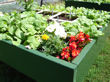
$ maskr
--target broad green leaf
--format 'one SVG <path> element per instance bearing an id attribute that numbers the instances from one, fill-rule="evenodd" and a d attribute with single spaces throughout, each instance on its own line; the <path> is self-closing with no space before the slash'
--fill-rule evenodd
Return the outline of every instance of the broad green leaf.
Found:
<path id="1" fill-rule="evenodd" d="M 16 37 L 13 38 L 17 40 L 12 40 L 12 43 L 17 46 L 21 44 L 21 39 L 20 39 Z"/>
<path id="2" fill-rule="evenodd" d="M 27 40 L 27 41 L 31 47 L 33 49 L 37 49 L 37 48 L 40 44 L 40 42 L 39 37 L 31 36 L 29 36 Z"/>
<path id="3" fill-rule="evenodd" d="M 24 37 L 24 35 L 22 31 L 18 28 L 15 33 L 15 34 L 18 38 L 23 39 Z"/>

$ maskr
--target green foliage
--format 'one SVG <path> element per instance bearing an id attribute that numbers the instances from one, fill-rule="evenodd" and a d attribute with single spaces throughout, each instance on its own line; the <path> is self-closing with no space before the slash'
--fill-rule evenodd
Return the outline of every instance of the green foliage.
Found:
<path id="1" fill-rule="evenodd" d="M 38 5 L 35 1 L 34 3 L 34 0 L 17 0 L 17 1 L 21 7 L 22 5 L 26 11 L 29 11 L 34 9 L 37 8 L 37 4 Z M 34 7 L 35 7 L 36 8 L 34 8 Z"/>
<path id="2" fill-rule="evenodd" d="M 11 12 L 10 14 L 5 13 L 4 16 L 0 16 L 0 40 L 6 39 L 4 40 L 10 40 L 16 45 L 22 44 L 25 46 L 29 45 L 32 49 L 37 49 L 45 53 L 53 55 L 56 55 L 61 53 L 62 48 L 63 48 L 68 45 L 67 44 L 64 39 L 59 38 L 59 37 L 54 35 L 54 33 L 47 33 L 46 30 L 46 26 L 47 28 L 49 24 L 48 23 L 46 17 L 42 17 L 44 16 L 40 14 L 36 14 L 36 12 L 34 11 L 29 11 L 30 10 L 31 6 L 29 6 L 27 10 L 28 10 L 28 13 L 27 11 L 20 13 L 15 12 Z M 64 29 L 68 35 L 75 35 L 80 31 L 84 32 L 85 33 L 90 35 L 92 39 L 99 36 L 104 34 L 103 33 L 102 31 L 104 27 L 106 27 L 109 22 L 110 18 L 109 12 L 104 11 L 100 11 L 92 9 L 80 8 L 69 7 L 65 8 L 63 4 L 56 6 L 52 4 L 50 5 L 44 5 L 41 7 L 37 7 L 40 9 L 47 9 L 53 11 L 51 10 L 58 11 L 58 12 L 61 11 L 68 13 L 72 12 L 72 17 L 75 16 L 79 17 L 74 21 L 72 23 L 68 22 L 62 22 L 61 25 L 64 26 L 65 29 Z M 44 34 L 48 34 L 49 38 L 48 40 L 42 40 L 41 37 Z M 56 25 L 55 28 L 57 27 L 58 29 L 58 25 Z M 30 0 L 29 3 L 30 4 L 31 4 Z M 22 0 L 21 3 L 22 5 Z M 52 22 L 51 24 L 53 24 Z M 33 3 L 33 0 L 32 1 Z"/>
<path id="3" fill-rule="evenodd" d="M 49 5 L 44 6 L 46 5 L 44 5 L 40 8 L 43 9 L 47 9 L 51 11 L 52 11 L 53 8 L 55 12 L 56 11 L 62 11 L 66 13 L 70 13 L 71 11 L 72 15 L 71 15 L 72 17 L 76 15 L 77 16 L 79 17 L 72 23 L 67 22 L 63 22 L 62 24 L 65 28 L 66 32 L 70 35 L 75 35 L 80 31 L 85 32 L 83 33 L 88 33 L 90 36 L 94 38 L 95 37 L 99 37 L 97 36 L 103 35 L 102 31 L 105 26 L 106 28 L 110 20 L 110 14 L 109 14 L 110 12 L 96 10 L 94 9 L 89 9 L 81 7 L 80 8 L 68 7 L 66 9 L 64 5 L 60 6 L 51 5 L 51 4 Z"/>
<path id="4" fill-rule="evenodd" d="M 50 35 L 50 39 L 46 41 L 43 42 L 41 48 L 42 48 L 42 52 L 43 52 L 47 54 L 54 55 L 60 54 L 63 48 L 67 46 L 67 43 L 63 41 L 65 40 L 63 40 L 57 36 Z"/>
<path id="5" fill-rule="evenodd" d="M 1 35 L 0 39 L 2 40 L 3 39 L 10 40 L 14 43 L 12 44 L 18 45 L 22 44 L 26 46 L 27 45 L 31 45 L 29 46 L 33 49 L 37 49 L 37 48 L 40 44 L 41 43 L 41 39 L 40 37 L 45 30 L 45 29 L 48 25 L 47 21 L 42 15 L 38 14 L 35 13 L 37 12 L 31 11 L 29 12 L 25 12 L 21 13 L 13 12 L 9 14 L 11 15 L 7 14 L 4 14 L 4 16 L 0 16 L 0 20 L 1 24 L 0 29 L 1 27 L 0 32 L 0 37 Z"/>
<path id="6" fill-rule="evenodd" d="M 40 6 L 37 8 L 44 10 L 46 9 L 47 10 L 53 11 L 52 10 L 60 12 L 63 11 L 65 11 L 65 5 L 61 4 L 57 5 L 51 4 L 47 4 L 49 5 L 42 5 L 40 8 Z"/>
<path id="7" fill-rule="evenodd" d="M 99 37 L 97 36 L 103 35 L 103 32 L 101 31 L 97 28 L 98 26 L 98 24 L 93 22 L 93 21 L 87 18 L 85 17 L 87 16 L 82 16 L 75 21 L 74 22 L 74 23 L 67 22 L 63 22 L 62 24 L 65 28 L 67 32 L 71 35 L 75 35 L 80 31 L 90 35 L 90 36 L 94 38 L 95 37 Z"/>

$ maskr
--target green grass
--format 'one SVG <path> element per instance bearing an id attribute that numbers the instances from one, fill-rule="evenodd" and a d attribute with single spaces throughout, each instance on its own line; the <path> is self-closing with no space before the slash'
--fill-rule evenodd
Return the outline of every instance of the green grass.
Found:
<path id="1" fill-rule="evenodd" d="M 85 79 L 84 82 L 110 82 L 110 37 L 108 38 L 107 38 L 105 46 L 99 55 L 95 63 L 91 68 L 88 73 L 88 75 Z"/>

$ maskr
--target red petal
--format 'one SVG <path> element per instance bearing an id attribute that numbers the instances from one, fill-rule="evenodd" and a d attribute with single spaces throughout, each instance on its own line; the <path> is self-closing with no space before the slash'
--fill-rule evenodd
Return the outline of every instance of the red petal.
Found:
<path id="1" fill-rule="evenodd" d="M 87 34 L 86 33 L 86 38 L 90 38 L 91 37 Z"/>
<path id="2" fill-rule="evenodd" d="M 69 44 L 69 49 L 72 50 L 77 48 L 77 46 L 76 42 L 73 42 Z"/>
<path id="3" fill-rule="evenodd" d="M 80 50 L 73 50 L 72 53 L 73 58 L 74 57 L 78 56 L 80 52 L 78 51 Z"/>
<path id="4" fill-rule="evenodd" d="M 55 57 L 59 59 L 60 57 L 61 56 L 57 56 Z"/>
<path id="5" fill-rule="evenodd" d="M 61 59 L 65 59 L 64 55 Z"/>
<path id="6" fill-rule="evenodd" d="M 71 36 L 69 41 L 72 42 L 76 40 L 76 36 Z"/>

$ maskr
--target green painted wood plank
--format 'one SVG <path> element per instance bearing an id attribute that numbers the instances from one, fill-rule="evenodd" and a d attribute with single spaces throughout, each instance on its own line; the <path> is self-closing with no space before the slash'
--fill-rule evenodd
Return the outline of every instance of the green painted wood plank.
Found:
<path id="1" fill-rule="evenodd" d="M 105 44 L 105 40 L 110 34 L 110 25 L 109 23 L 108 27 L 105 28 L 103 32 L 105 33 L 104 36 L 102 36 L 98 38 L 97 39 L 93 46 L 90 48 L 90 46 L 86 46 L 80 54 L 80 56 L 76 58 L 73 62 L 73 63 L 77 64 L 76 72 L 77 72 L 75 76 L 76 76 L 76 81 L 74 82 L 82 82 L 82 81 L 87 74 L 89 69 L 96 59 L 98 55 L 103 48 Z M 84 53 L 87 52 L 87 54 Z"/>
<path id="2" fill-rule="evenodd" d="M 61 60 L 51 56 L 46 56 L 46 55 L 35 50 L 28 50 L 22 46 L 22 45 L 18 47 L 13 45 L 9 42 L 5 41 L 0 41 L 0 46 L 1 44 L 0 49 L 2 50 L 0 56 L 0 60 L 1 60 L 14 68 L 28 76 L 38 81 L 39 82 L 60 82 L 58 81 L 63 82 L 72 82 L 73 80 L 74 69 L 76 65 L 70 63 L 63 60 Z"/>

